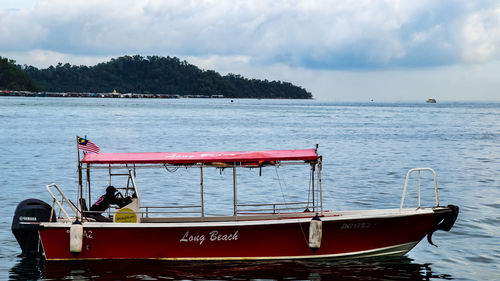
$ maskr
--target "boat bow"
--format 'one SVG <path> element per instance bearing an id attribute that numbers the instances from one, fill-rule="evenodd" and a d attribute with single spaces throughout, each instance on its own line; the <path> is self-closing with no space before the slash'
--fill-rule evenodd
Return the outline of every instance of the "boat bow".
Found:
<path id="1" fill-rule="evenodd" d="M 447 232 L 450 231 L 454 224 L 458 216 L 459 212 L 459 207 L 454 205 L 449 205 L 444 209 L 442 209 L 437 212 L 435 210 L 436 217 L 438 222 L 434 228 L 427 234 L 427 241 L 432 245 L 437 247 L 438 246 L 434 244 L 432 240 L 432 236 L 434 232 L 438 230 L 442 230 Z"/>

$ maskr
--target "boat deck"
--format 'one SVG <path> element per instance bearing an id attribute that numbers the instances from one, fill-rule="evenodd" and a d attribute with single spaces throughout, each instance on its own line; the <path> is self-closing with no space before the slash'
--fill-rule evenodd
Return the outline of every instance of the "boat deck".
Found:
<path id="1" fill-rule="evenodd" d="M 249 224 L 261 223 L 265 224 L 268 222 L 277 223 L 286 223 L 291 220 L 308 222 L 311 218 L 315 216 L 316 212 L 299 212 L 301 213 L 269 214 L 258 214 L 231 216 L 179 217 L 146 217 L 140 219 L 140 223 L 127 223 L 97 222 L 84 220 L 85 223 L 96 224 L 111 226 L 139 225 L 174 224 L 183 224 L 187 223 L 196 224 L 211 224 L 215 223 L 224 224 L 234 224 L 232 223 L 242 224 L 251 223 Z M 347 220 L 366 219 L 418 215 L 425 214 L 431 214 L 447 208 L 443 207 L 435 207 L 433 208 L 418 208 L 390 209 L 368 210 L 338 211 L 326 211 L 319 215 L 322 221 Z M 59 217 L 57 222 L 43 223 L 41 224 L 47 227 L 54 226 L 66 226 L 74 221 L 74 219 L 69 220 Z"/>

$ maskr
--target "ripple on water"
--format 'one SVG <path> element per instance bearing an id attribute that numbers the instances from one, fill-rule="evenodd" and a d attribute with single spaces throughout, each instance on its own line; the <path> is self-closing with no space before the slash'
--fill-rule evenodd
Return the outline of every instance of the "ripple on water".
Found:
<path id="1" fill-rule="evenodd" d="M 464 258 L 468 260 L 468 261 L 481 263 L 490 264 L 494 263 L 495 260 L 492 258 L 487 257 L 483 255 L 477 255 L 473 256 L 467 256 Z"/>

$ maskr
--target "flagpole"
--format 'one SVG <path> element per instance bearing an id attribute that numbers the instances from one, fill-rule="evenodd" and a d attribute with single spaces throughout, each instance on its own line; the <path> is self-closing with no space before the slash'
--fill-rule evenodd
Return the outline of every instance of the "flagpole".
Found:
<path id="1" fill-rule="evenodd" d="M 78 168 L 78 177 L 79 181 L 78 185 L 79 193 L 78 204 L 80 207 L 80 209 L 82 209 L 81 202 L 81 198 L 83 198 L 83 192 L 82 173 L 82 167 L 80 159 L 79 144 L 78 139 L 78 135 L 76 138 L 77 150 Z"/>

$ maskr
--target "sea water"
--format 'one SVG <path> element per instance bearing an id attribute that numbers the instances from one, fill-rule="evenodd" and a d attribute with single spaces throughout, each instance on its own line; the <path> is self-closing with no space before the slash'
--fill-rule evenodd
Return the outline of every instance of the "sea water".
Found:
<path id="1" fill-rule="evenodd" d="M 361 280 L 496 280 L 500 279 L 500 103 L 336 103 L 311 100 L 145 99 L 54 98 L 0 97 L 0 239 L 0 279 L 80 280 L 109 279 L 146 280 L 180 279 L 187 280 L 283 280 L 330 280 L 334 278 Z M 15 207 L 23 199 L 36 198 L 50 202 L 45 186 L 50 183 L 57 183 L 71 199 L 76 200 L 77 172 L 77 153 L 75 137 L 85 136 L 99 146 L 102 152 L 205 151 L 229 151 L 315 148 L 319 144 L 318 152 L 323 156 L 323 201 L 326 209 L 341 210 L 399 208 L 406 170 L 416 167 L 432 167 L 438 175 L 440 205 L 454 204 L 460 206 L 460 214 L 451 232 L 435 232 L 433 240 L 439 247 L 430 246 L 425 239 L 404 257 L 363 259 L 339 261 L 214 262 L 206 263 L 188 263 L 149 261 L 117 261 L 62 263 L 48 263 L 37 260 L 23 260 L 17 257 L 21 252 L 10 229 Z M 271 201 L 295 200 L 307 193 L 308 174 L 293 167 L 289 175 L 285 167 L 271 169 L 238 171 L 239 189 L 238 198 L 246 203 L 267 203 Z M 173 174 L 167 171 L 139 172 L 137 179 L 143 200 L 149 205 L 196 204 L 199 199 L 199 174 L 180 169 Z M 207 214 L 232 214 L 232 171 L 207 170 L 205 192 Z M 423 179 L 422 206 L 434 206 L 435 202 L 432 182 Z M 405 206 L 416 207 L 416 186 L 410 185 Z M 104 191 L 107 181 L 95 181 L 95 197 Z"/>

